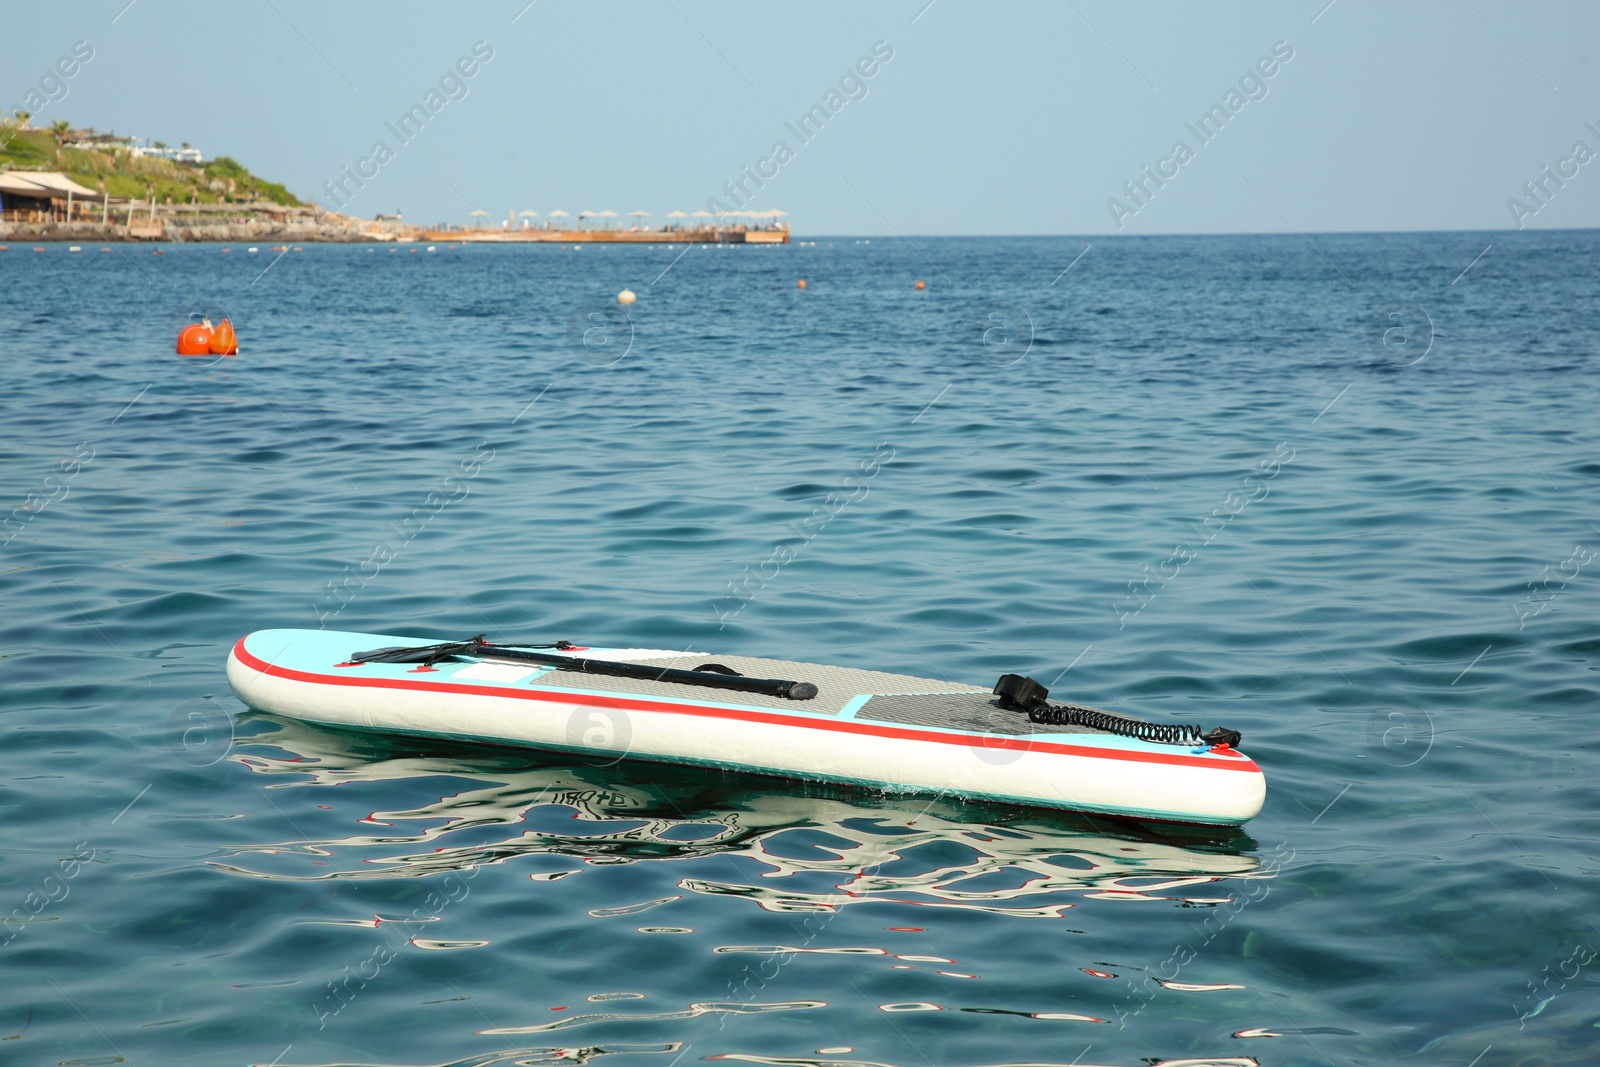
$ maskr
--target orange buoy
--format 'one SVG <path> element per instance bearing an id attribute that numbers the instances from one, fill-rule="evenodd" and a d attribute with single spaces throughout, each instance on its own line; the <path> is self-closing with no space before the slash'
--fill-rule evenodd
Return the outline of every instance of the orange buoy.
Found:
<path id="1" fill-rule="evenodd" d="M 915 290 L 921 291 L 926 289 L 926 283 L 922 280 L 917 280 L 914 287 Z"/>
<path id="2" fill-rule="evenodd" d="M 797 281 L 797 288 L 802 290 L 807 288 L 807 282 L 804 278 Z"/>
<path id="3" fill-rule="evenodd" d="M 181 330 L 177 340 L 176 353 L 182 356 L 198 356 L 211 354 L 211 346 L 213 338 L 212 324 L 207 319 L 197 323 L 192 323 Z"/>
<path id="4" fill-rule="evenodd" d="M 216 328 L 209 340 L 209 353 L 216 355 L 235 356 L 239 350 L 234 329 L 226 316 Z"/>

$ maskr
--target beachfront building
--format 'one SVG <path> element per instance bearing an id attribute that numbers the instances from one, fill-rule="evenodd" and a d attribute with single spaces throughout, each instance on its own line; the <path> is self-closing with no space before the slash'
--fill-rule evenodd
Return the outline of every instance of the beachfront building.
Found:
<path id="1" fill-rule="evenodd" d="M 111 132 L 104 132 L 89 128 L 69 130 L 64 136 L 62 147 L 84 151 L 123 152 L 138 158 L 157 158 L 194 166 L 203 165 L 204 157 L 202 151 L 185 143 L 176 149 L 157 142 L 146 141 L 140 145 L 141 138 L 128 136 L 118 136 Z"/>
<path id="2" fill-rule="evenodd" d="M 0 220 L 11 222 L 32 222 L 63 221 L 85 214 L 90 203 L 104 200 L 104 194 L 75 182 L 62 172 L 0 171 Z"/>

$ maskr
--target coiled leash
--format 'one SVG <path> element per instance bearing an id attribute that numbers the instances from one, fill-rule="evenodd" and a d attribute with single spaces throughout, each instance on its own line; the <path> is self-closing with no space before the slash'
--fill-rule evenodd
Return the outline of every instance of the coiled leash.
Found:
<path id="1" fill-rule="evenodd" d="M 1096 709 L 1070 704 L 1049 704 L 1047 689 L 1032 678 L 1007 673 L 999 679 L 993 690 L 1002 708 L 1026 712 L 1030 721 L 1041 724 L 1078 726 L 1154 743 L 1188 747 L 1237 746 L 1242 738 L 1238 731 L 1218 727 L 1203 733 L 1198 725 L 1143 722 Z"/>

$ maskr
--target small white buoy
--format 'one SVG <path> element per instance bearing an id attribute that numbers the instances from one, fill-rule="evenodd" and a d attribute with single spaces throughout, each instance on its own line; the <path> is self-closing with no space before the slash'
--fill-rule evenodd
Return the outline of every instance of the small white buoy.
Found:
<path id="1" fill-rule="evenodd" d="M 248 253 L 254 254 L 259 252 L 259 247 L 252 246 L 247 249 Z"/>
<path id="2" fill-rule="evenodd" d="M 82 252 L 81 246 L 74 245 L 69 247 L 69 252 Z"/>
<path id="3" fill-rule="evenodd" d="M 636 294 L 629 289 L 625 289 L 618 294 L 617 299 L 619 303 L 626 304 L 632 304 L 636 302 Z"/>

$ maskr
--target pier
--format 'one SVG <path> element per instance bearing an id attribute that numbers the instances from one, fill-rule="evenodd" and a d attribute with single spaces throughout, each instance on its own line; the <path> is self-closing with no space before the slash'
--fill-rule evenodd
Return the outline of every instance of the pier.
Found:
<path id="1" fill-rule="evenodd" d="M 544 229 L 421 229 L 397 232 L 396 239 L 436 242 L 549 243 L 572 244 L 597 243 L 640 244 L 660 243 L 787 244 L 791 238 L 787 225 L 766 228 L 714 227 L 613 230 L 609 229 L 548 230 Z"/>

